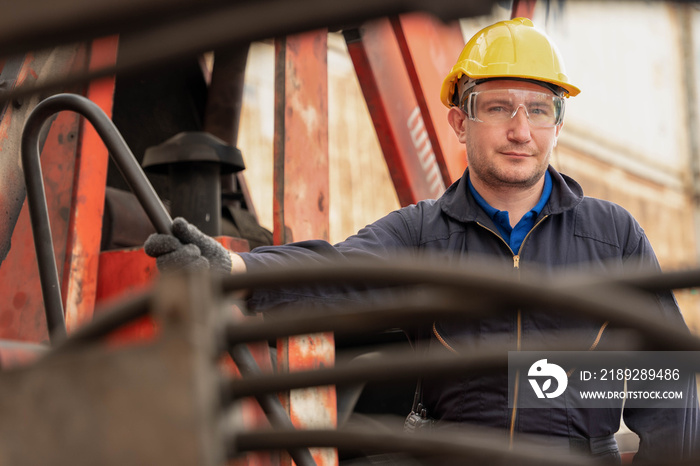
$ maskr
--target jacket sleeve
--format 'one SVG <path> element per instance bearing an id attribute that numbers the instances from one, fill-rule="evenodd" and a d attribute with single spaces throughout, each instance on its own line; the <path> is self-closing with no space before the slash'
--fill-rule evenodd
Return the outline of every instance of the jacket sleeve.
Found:
<path id="1" fill-rule="evenodd" d="M 626 408 L 623 415 L 625 422 L 631 430 L 640 437 L 639 448 L 634 461 L 645 460 L 643 461 L 659 460 L 668 461 L 696 457 L 700 452 L 699 435 L 698 403 L 695 376 L 685 379 L 686 388 L 683 392 L 686 408 L 652 408 L 648 407 Z"/>
<path id="2" fill-rule="evenodd" d="M 652 459 L 668 461 L 673 459 L 686 458 L 700 454 L 700 414 L 698 405 L 696 379 L 691 375 L 685 382 L 686 386 L 684 392 L 685 408 L 625 408 L 623 415 L 626 425 L 641 438 L 635 461 Z M 686 326 L 673 294 L 670 290 L 655 295 L 660 311 L 666 319 L 687 330 Z M 647 269 L 660 267 L 647 237 L 643 233 L 637 246 L 628 257 L 628 261 L 636 261 L 640 267 Z"/>
<path id="3" fill-rule="evenodd" d="M 335 245 L 319 240 L 304 241 L 277 246 L 268 246 L 256 248 L 250 253 L 240 253 L 248 271 L 254 272 L 266 270 L 276 266 L 292 266 L 313 263 L 328 263 L 339 264 L 363 257 L 386 260 L 397 254 L 407 253 L 412 243 L 406 212 L 395 211 L 358 232 L 344 241 Z M 314 287 L 253 290 L 248 302 L 249 309 L 257 311 L 264 311 L 280 305 L 302 302 L 306 305 L 321 304 L 325 306 L 362 300 L 369 285 L 365 286 L 350 287 Z"/>

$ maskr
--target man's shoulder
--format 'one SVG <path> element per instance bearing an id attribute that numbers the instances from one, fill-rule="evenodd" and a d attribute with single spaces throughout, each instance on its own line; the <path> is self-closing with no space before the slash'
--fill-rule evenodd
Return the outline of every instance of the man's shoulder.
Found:
<path id="1" fill-rule="evenodd" d="M 431 215 L 436 212 L 440 212 L 438 201 L 434 199 L 427 199 L 416 202 L 417 203 L 402 207 L 391 213 L 397 213 L 406 218 L 416 218 L 423 217 L 427 215 Z"/>
<path id="2" fill-rule="evenodd" d="M 579 206 L 579 213 L 592 216 L 599 216 L 603 218 L 613 218 L 617 220 L 621 220 L 636 221 L 631 213 L 623 207 L 611 201 L 587 196 L 584 196 Z"/>
<path id="3" fill-rule="evenodd" d="M 419 244 L 429 238 L 445 236 L 449 230 L 450 219 L 443 212 L 438 201 L 433 199 L 427 199 L 401 208 L 392 212 L 388 215 L 376 222 L 375 225 L 385 228 L 390 228 L 401 232 L 402 236 L 410 237 L 410 244 Z"/>
<path id="4" fill-rule="evenodd" d="M 630 212 L 623 207 L 611 201 L 586 196 L 575 210 L 576 214 L 575 221 L 575 235 L 581 236 L 620 246 L 630 241 L 637 241 L 644 233 L 642 228 Z"/>

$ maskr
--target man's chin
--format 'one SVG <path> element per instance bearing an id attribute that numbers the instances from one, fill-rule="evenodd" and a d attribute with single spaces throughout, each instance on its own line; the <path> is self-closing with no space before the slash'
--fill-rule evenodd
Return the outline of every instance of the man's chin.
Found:
<path id="1" fill-rule="evenodd" d="M 517 188 L 523 189 L 532 187 L 541 181 L 544 174 L 544 170 L 543 172 L 520 174 L 511 174 L 513 173 L 502 174 L 496 177 L 497 183 L 504 187 Z"/>

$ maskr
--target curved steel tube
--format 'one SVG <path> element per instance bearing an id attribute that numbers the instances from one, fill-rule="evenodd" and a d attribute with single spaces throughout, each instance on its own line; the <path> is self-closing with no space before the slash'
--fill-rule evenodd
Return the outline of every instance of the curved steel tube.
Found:
<path id="1" fill-rule="evenodd" d="M 536 307 L 541 311 L 547 312 L 551 309 L 565 309 L 583 316 L 632 328 L 647 336 L 653 335 L 656 341 L 675 350 L 696 350 L 698 338 L 687 332 L 683 334 L 678 331 L 678 326 L 661 317 L 656 310 L 638 291 L 630 287 L 616 286 L 598 282 L 586 282 L 581 285 L 580 276 L 545 280 L 535 272 L 517 279 L 505 271 L 512 270 L 494 264 L 480 263 L 472 267 L 462 267 L 397 259 L 390 261 L 368 261 L 348 260 L 341 264 L 326 264 L 318 263 L 280 267 L 262 272 L 252 272 L 226 277 L 223 283 L 225 293 L 236 290 L 270 286 L 281 287 L 308 284 L 331 285 L 335 283 L 370 283 L 386 285 L 429 285 L 447 290 L 457 290 L 463 296 L 477 296 L 483 299 L 491 299 L 498 303 L 516 305 L 520 307 Z M 689 272 L 696 282 L 700 282 L 700 270 Z M 638 277 L 637 282 L 639 289 L 645 289 Z M 335 318 L 329 315 L 328 320 Z"/>
<path id="2" fill-rule="evenodd" d="M 459 430 L 442 430 L 437 433 L 429 432 L 417 436 L 391 430 L 363 429 L 354 428 L 334 430 L 262 431 L 238 432 L 232 433 L 227 437 L 232 459 L 237 454 L 250 451 L 269 450 L 303 447 L 336 448 L 352 451 L 362 451 L 375 454 L 400 452 L 419 459 L 412 461 L 404 456 L 398 455 L 390 462 L 381 461 L 375 464 L 405 464 L 416 465 L 439 464 L 479 464 L 533 466 L 559 466 L 564 464 L 572 466 L 591 466 L 597 464 L 587 457 L 565 453 L 553 455 L 552 450 L 517 441 L 514 448 L 510 448 L 502 436 L 488 430 L 471 428 Z M 672 462 L 671 465 L 687 463 Z"/>
<path id="3" fill-rule="evenodd" d="M 124 140 L 110 119 L 98 106 L 85 97 L 73 94 L 60 94 L 48 98 L 38 104 L 28 117 L 22 133 L 21 144 L 21 154 L 27 191 L 27 200 L 29 208 L 49 333 L 52 343 L 66 336 L 65 321 L 57 269 L 54 252 L 40 160 L 38 140 L 41 129 L 47 119 L 57 112 L 69 110 L 80 114 L 89 120 L 108 148 L 112 157 L 126 181 L 144 208 L 149 218 L 159 233 L 169 233 L 172 221 L 168 213 Z"/>

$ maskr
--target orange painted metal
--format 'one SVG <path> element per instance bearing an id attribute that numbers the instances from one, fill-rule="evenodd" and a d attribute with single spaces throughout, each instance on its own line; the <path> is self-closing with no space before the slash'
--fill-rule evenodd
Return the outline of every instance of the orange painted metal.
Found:
<path id="1" fill-rule="evenodd" d="M 104 143 L 90 124 L 82 119 L 82 136 L 75 169 L 75 182 L 72 195 L 67 252 L 63 267 L 62 295 L 64 300 L 66 325 L 69 333 L 82 323 L 90 320 L 94 310 L 100 247 L 107 170 L 109 155 Z M 89 69 L 94 70 L 116 65 L 118 42 L 118 36 L 113 36 L 93 41 L 90 52 Z M 115 82 L 114 76 L 89 83 L 86 97 L 98 105 L 107 115 L 111 117 Z"/>
<path id="2" fill-rule="evenodd" d="M 102 252 L 99 256 L 99 271 L 97 275 L 95 291 L 95 312 L 99 314 L 105 310 L 112 303 L 117 302 L 137 293 L 145 291 L 151 287 L 154 281 L 158 276 L 158 271 L 155 259 L 145 254 L 143 248 L 134 248 Z M 151 318 L 144 318 L 136 321 L 115 332 L 110 336 L 109 340 L 112 345 L 120 345 L 131 344 L 141 341 L 147 341 L 157 336 L 157 330 Z M 241 252 L 249 250 L 248 242 L 243 239 L 227 237 L 216 237 L 218 241 L 230 250 Z"/>
<path id="3" fill-rule="evenodd" d="M 274 219 L 274 242 L 278 244 L 312 238 L 328 238 L 329 223 L 328 216 L 328 137 L 327 34 L 324 30 L 276 40 L 274 172 Z"/>
<path id="4" fill-rule="evenodd" d="M 536 2 L 536 0 L 514 0 L 512 5 L 511 12 L 511 19 L 519 17 L 533 18 Z"/>
<path id="5" fill-rule="evenodd" d="M 328 129 L 327 30 L 320 30 L 278 39 L 275 44 L 275 129 L 274 152 L 274 239 L 276 244 L 309 239 L 328 239 Z M 292 422 L 298 427 L 335 427 L 337 422 L 336 396 L 334 387 L 319 387 L 310 389 L 294 390 L 283 396 L 283 404 L 288 406 Z M 278 364 L 282 370 L 292 371 L 333 365 L 335 356 L 333 335 L 326 333 L 293 337 L 278 341 Z M 330 449 L 312 449 L 312 454 L 318 465 L 333 465 L 338 463 L 337 451 Z M 282 464 L 291 464 L 291 459 L 283 454 Z"/>
<path id="6" fill-rule="evenodd" d="M 326 386 L 291 390 L 289 393 L 280 395 L 283 404 L 289 407 L 290 418 L 295 426 L 302 428 L 331 428 L 337 426 L 337 400 L 334 386 Z M 290 372 L 316 369 L 333 366 L 335 361 L 335 346 L 333 333 L 318 333 L 291 337 L 278 341 L 277 353 L 278 357 L 278 369 Z M 325 448 L 310 448 L 311 453 L 318 466 L 338 464 L 337 450 Z M 281 464 L 290 464 L 291 460 L 287 455 L 283 453 Z"/>
<path id="7" fill-rule="evenodd" d="M 396 17 L 391 20 L 417 101 L 424 125 L 416 125 L 419 113 L 415 109 L 409 124 L 413 141 L 423 141 L 426 145 L 430 140 L 446 186 L 461 178 L 466 166 L 466 148 L 458 140 L 447 121 L 448 109 L 440 102 L 439 95 L 443 80 L 454 64 L 464 45 L 464 39 L 458 22 L 445 23 L 429 15 L 421 13 L 415 13 Z"/>
<path id="8" fill-rule="evenodd" d="M 143 248 L 136 248 L 102 252 L 99 258 L 99 272 L 96 293 L 96 315 L 104 311 L 112 303 L 148 289 L 159 274 L 155 260 L 144 253 Z M 147 317 L 133 322 L 113 332 L 106 340 L 111 347 L 117 347 L 137 344 L 151 340 L 158 336 L 158 329 L 153 320 Z M 261 428 L 269 426 L 266 416 L 257 401 L 251 398 L 242 401 L 241 408 L 234 413 L 236 424 L 250 428 Z M 249 453 L 228 463 L 237 466 L 271 466 L 279 464 L 279 452 L 272 451 Z M 248 345 L 252 355 L 263 372 L 272 373 L 270 349 L 266 341 Z M 249 251 L 249 243 L 244 239 L 221 236 L 216 238 L 220 243 L 230 250 L 240 252 Z M 224 356 L 220 362 L 222 372 L 237 376 L 241 375 L 229 356 Z M 231 310 L 233 319 L 249 319 L 257 317 L 244 316 L 235 305 Z"/>
<path id="9" fill-rule="evenodd" d="M 346 31 L 346 41 L 385 159 L 401 205 L 413 204 L 423 199 L 439 197 L 445 189 L 447 170 L 442 170 L 434 150 L 437 143 L 431 139 L 425 125 L 425 116 L 420 108 L 395 31 L 390 19 L 384 18 L 365 23 L 357 31 L 357 36 L 352 36 Z"/>
<path id="10" fill-rule="evenodd" d="M 0 340 L 0 370 L 4 370 L 24 366 L 32 363 L 49 350 L 48 346 L 15 342 L 4 340 Z"/>
<path id="11" fill-rule="evenodd" d="M 266 416 L 259 404 L 254 398 L 246 398 L 240 405 L 240 409 L 234 412 L 236 424 L 251 429 L 264 429 L 270 426 Z M 241 466 L 276 466 L 280 464 L 280 451 L 259 451 L 257 452 L 249 452 L 229 462 L 230 465 Z M 246 345 L 262 372 L 269 374 L 274 372 L 270 355 L 270 348 L 267 342 L 259 342 Z M 227 354 L 221 361 L 225 373 L 240 377 L 240 373 L 231 359 Z M 244 316 L 238 307 L 234 306 L 232 315 L 239 320 L 258 320 L 263 316 Z"/>
<path id="12" fill-rule="evenodd" d="M 25 199 L 25 189 L 19 162 L 19 141 L 24 121 L 29 112 L 40 99 L 36 96 L 9 107 L 0 125 L 0 153 L 4 161 L 17 160 L 11 164 L 2 165 L 3 192 L 0 201 L 3 216 L 0 238 L 4 243 L 9 237 L 11 247 L 7 256 L 0 266 L 0 338 L 4 339 L 35 342 L 48 342 L 48 334 L 31 227 Z M 57 263 L 62 263 L 65 255 L 75 158 L 79 137 L 79 116 L 69 112 L 63 112 L 57 115 L 51 126 L 43 146 L 41 162 L 47 196 L 48 210 L 51 221 L 53 242 Z M 28 54 L 22 66 L 18 84 L 27 84 L 72 71 L 84 70 L 86 63 L 86 53 L 84 45 L 34 54 Z M 8 212 L 14 209 L 19 209 L 18 217 Z"/>
<path id="13" fill-rule="evenodd" d="M 99 272 L 97 276 L 95 294 L 95 314 L 99 314 L 111 304 L 127 298 L 131 295 L 148 290 L 158 275 L 155 259 L 146 255 L 142 248 L 102 252 L 99 256 Z M 122 346 L 141 341 L 149 341 L 157 335 L 157 330 L 152 319 L 148 318 L 142 318 L 114 332 L 108 339 L 110 344 L 114 346 Z"/>

